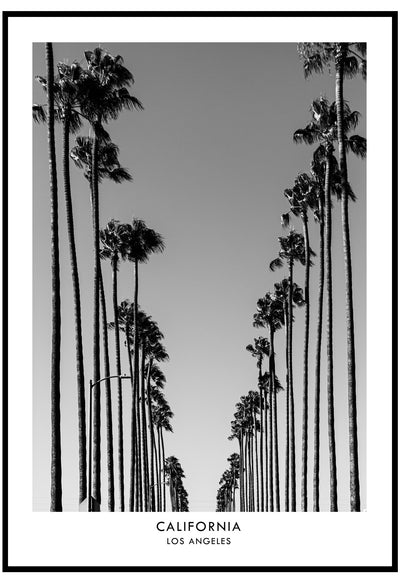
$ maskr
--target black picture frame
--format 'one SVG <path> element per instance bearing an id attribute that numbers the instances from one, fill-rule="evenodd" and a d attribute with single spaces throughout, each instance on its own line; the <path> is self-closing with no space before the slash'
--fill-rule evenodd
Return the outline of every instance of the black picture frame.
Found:
<path id="1" fill-rule="evenodd" d="M 398 327 L 397 321 L 398 313 L 397 301 L 398 291 L 398 173 L 397 163 L 398 151 L 398 11 L 236 11 L 232 12 L 226 11 L 89 11 L 5 11 L 2 16 L 3 48 L 3 220 L 3 257 L 3 401 L 3 448 L 3 495 L 2 499 L 3 509 L 3 559 L 2 566 L 3 572 L 398 572 L 398 391 L 398 366 L 397 361 Z M 8 501 L 8 329 L 8 136 L 8 44 L 9 18 L 58 17 L 102 17 L 106 18 L 121 17 L 193 18 L 246 17 L 256 18 L 293 17 L 318 18 L 324 17 L 369 18 L 390 18 L 392 27 L 392 115 L 393 123 L 392 146 L 392 340 L 392 511 L 392 545 L 391 552 L 392 558 L 390 566 L 301 566 L 297 567 L 287 566 L 267 567 L 227 566 L 223 567 L 203 566 L 128 567 L 74 566 L 10 566 L 8 559 L 8 532 L 9 524 Z"/>

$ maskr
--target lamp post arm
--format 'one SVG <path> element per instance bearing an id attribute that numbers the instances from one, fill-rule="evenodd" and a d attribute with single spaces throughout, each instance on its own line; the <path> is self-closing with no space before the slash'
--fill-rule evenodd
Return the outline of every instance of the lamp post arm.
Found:
<path id="1" fill-rule="evenodd" d="M 91 383 L 91 387 L 92 387 L 101 382 L 105 380 L 114 378 L 127 379 L 131 379 L 131 376 L 125 375 L 112 375 L 99 379 L 98 381 L 94 382 Z"/>

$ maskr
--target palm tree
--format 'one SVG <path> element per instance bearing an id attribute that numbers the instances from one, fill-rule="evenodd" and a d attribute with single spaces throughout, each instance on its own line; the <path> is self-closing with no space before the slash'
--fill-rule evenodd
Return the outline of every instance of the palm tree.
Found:
<path id="1" fill-rule="evenodd" d="M 144 221 L 134 218 L 127 232 L 127 255 L 134 265 L 134 315 L 133 319 L 134 335 L 133 347 L 134 351 L 134 390 L 138 391 L 139 381 L 139 348 L 137 318 L 138 310 L 138 265 L 148 261 L 150 254 L 158 252 L 162 252 L 164 248 L 164 244 L 162 236 L 154 230 L 147 227 Z M 132 455 L 131 456 L 130 505 L 130 509 L 132 512 L 133 502 L 134 477 Z M 146 508 L 148 505 L 148 491 L 145 487 L 144 494 L 144 500 Z M 133 425 L 130 439 L 134 440 Z"/>
<path id="2" fill-rule="evenodd" d="M 309 274 L 311 263 L 310 254 L 316 255 L 310 249 L 309 241 L 308 220 L 308 210 L 315 208 L 317 200 L 316 195 L 316 184 L 312 178 L 306 173 L 302 173 L 297 176 L 293 189 L 286 189 L 284 193 L 289 202 L 291 211 L 296 216 L 300 216 L 303 224 L 303 230 L 305 250 L 305 273 L 304 294 L 305 316 L 304 356 L 303 371 L 303 408 L 302 431 L 302 469 L 301 492 L 301 505 L 302 511 L 307 511 L 308 500 L 307 491 L 308 461 L 308 367 L 310 306 L 309 295 Z M 289 213 L 282 216 L 284 225 L 288 225 L 290 220 Z"/>
<path id="3" fill-rule="evenodd" d="M 99 141 L 109 137 L 102 125 L 117 118 L 122 109 L 143 109 L 139 100 L 129 94 L 128 87 L 133 84 L 133 76 L 123 65 L 123 59 L 119 56 L 115 57 L 100 48 L 96 48 L 92 51 L 85 52 L 87 66 L 80 96 L 80 106 L 82 112 L 88 120 L 93 130 L 93 136 L 91 162 L 92 218 L 94 254 L 93 291 L 94 300 L 93 305 L 93 382 L 97 383 L 100 377 L 99 322 L 99 277 L 100 267 L 99 244 L 99 198 L 98 193 L 99 175 L 98 171 Z M 93 496 L 100 505 L 101 500 L 100 477 L 100 402 L 99 385 L 95 383 L 93 402 L 94 427 L 93 434 Z"/>
<path id="4" fill-rule="evenodd" d="M 319 241 L 320 245 L 319 260 L 319 282 L 317 324 L 316 353 L 315 374 L 314 426 L 314 459 L 313 482 L 313 511 L 318 513 L 320 509 L 319 494 L 320 460 L 320 393 L 321 371 L 321 358 L 322 328 L 325 267 L 324 258 L 325 254 L 324 227 L 324 217 L 325 207 L 324 194 L 325 172 L 324 164 L 314 159 L 311 165 L 311 173 L 318 186 L 317 191 L 318 206 L 314 211 L 314 218 L 319 224 Z"/>
<path id="5" fill-rule="evenodd" d="M 146 398 L 148 406 L 148 420 L 150 443 L 150 476 L 149 474 L 151 510 L 155 511 L 155 496 L 154 485 L 155 481 L 154 474 L 154 449 L 155 451 L 151 399 L 151 380 L 158 382 L 158 386 L 163 386 L 165 381 L 165 377 L 159 369 L 155 366 L 154 362 L 162 362 L 170 359 L 161 341 L 164 336 L 158 327 L 157 323 L 151 320 L 148 327 L 145 342 L 142 347 L 147 359 L 147 364 L 143 372 L 147 375 L 146 388 Z M 154 375 L 154 370 L 156 373 L 156 378 Z"/>
<path id="6" fill-rule="evenodd" d="M 289 512 L 289 473 L 290 441 L 290 400 L 289 377 L 289 318 L 289 295 L 290 285 L 289 280 L 286 278 L 279 283 L 274 283 L 274 293 L 276 298 L 282 302 L 284 314 L 285 336 L 286 385 L 286 437 L 285 460 L 285 511 Z M 304 302 L 303 291 L 294 281 L 292 284 L 292 304 L 295 306 L 303 306 Z"/>
<path id="7" fill-rule="evenodd" d="M 291 486 L 291 512 L 296 511 L 296 467 L 295 444 L 295 426 L 294 403 L 293 374 L 293 351 L 292 347 L 293 329 L 293 269 L 295 261 L 305 265 L 305 259 L 304 236 L 298 233 L 292 229 L 287 237 L 278 237 L 280 248 L 277 258 L 270 263 L 270 268 L 273 272 L 276 268 L 282 268 L 284 260 L 288 266 L 289 278 L 288 315 L 287 319 L 289 323 L 288 332 L 288 379 L 290 391 L 290 464 Z"/>
<path id="8" fill-rule="evenodd" d="M 51 367 L 51 501 L 50 510 L 55 512 L 62 511 L 61 450 L 60 404 L 60 353 L 61 315 L 60 292 L 59 242 L 58 225 L 58 198 L 55 141 L 54 128 L 54 71 L 52 43 L 45 43 L 46 65 L 48 84 L 47 98 L 48 110 L 47 122 L 49 163 L 51 224 L 51 262 L 52 284 L 52 344 Z"/>
<path id="9" fill-rule="evenodd" d="M 267 412 L 266 402 L 266 398 L 264 399 L 263 387 L 261 382 L 262 374 L 262 366 L 263 358 L 269 354 L 269 343 L 267 339 L 261 336 L 254 339 L 253 344 L 246 345 L 246 350 L 250 352 L 252 356 L 257 359 L 259 396 L 260 406 L 260 477 L 261 499 L 261 511 L 264 512 L 264 503 L 265 499 L 264 492 L 264 454 L 263 431 L 263 410 L 265 410 L 265 420 Z M 267 455 L 267 448 L 265 445 L 265 451 Z"/>
<path id="10" fill-rule="evenodd" d="M 121 367 L 120 340 L 120 328 L 118 324 L 118 288 L 117 277 L 119 261 L 126 258 L 126 251 L 124 235 L 125 227 L 117 221 L 113 219 L 106 225 L 105 229 L 100 232 L 103 256 L 111 261 L 112 275 L 113 301 L 114 326 L 116 365 L 117 383 L 118 381 L 117 392 L 118 448 L 118 472 L 119 494 L 119 509 L 121 512 L 125 511 L 124 492 L 124 464 L 123 441 L 123 417 L 122 392 Z"/>
<path id="11" fill-rule="evenodd" d="M 180 463 L 176 457 L 170 456 L 164 461 L 164 469 L 165 473 L 168 477 L 169 489 L 170 489 L 171 505 L 172 511 L 180 511 L 184 510 L 187 511 L 186 504 L 182 508 L 182 497 L 188 497 L 182 485 L 182 480 L 185 476 Z"/>
<path id="12" fill-rule="evenodd" d="M 54 117 L 63 124 L 63 172 L 65 203 L 73 290 L 75 329 L 75 341 L 77 378 L 78 412 L 79 472 L 79 503 L 83 502 L 87 495 L 86 439 L 85 380 L 84 373 L 80 289 L 76 249 L 70 179 L 69 154 L 69 139 L 70 133 L 75 133 L 81 126 L 81 116 L 79 110 L 79 95 L 83 72 L 78 62 L 73 62 L 71 66 L 65 63 L 57 63 L 58 75 L 53 83 L 54 105 Z M 33 114 L 35 121 L 45 121 L 47 116 L 44 106 L 34 104 L 33 109 Z M 47 79 L 37 75 L 36 79 L 47 93 Z"/>
<path id="13" fill-rule="evenodd" d="M 257 302 L 257 311 L 254 315 L 252 324 L 256 327 L 267 327 L 270 335 L 269 369 L 268 376 L 270 380 L 269 389 L 270 398 L 269 402 L 270 410 L 270 435 L 271 451 L 269 473 L 270 471 L 270 511 L 274 511 L 274 499 L 272 489 L 272 450 L 274 450 L 275 501 L 276 511 L 280 511 L 279 465 L 278 448 L 277 413 L 277 407 L 276 394 L 278 386 L 275 380 L 275 364 L 274 335 L 277 330 L 281 328 L 284 322 L 284 316 L 282 304 L 274 295 L 268 292 L 264 297 L 260 298 Z M 272 436 L 272 422 L 273 424 L 274 433 Z M 274 447 L 272 447 L 272 437 L 274 442 Z"/>
<path id="14" fill-rule="evenodd" d="M 304 43 L 299 46 L 299 51 L 304 63 L 305 76 L 309 76 L 313 72 L 322 72 L 327 64 L 333 60 L 335 64 L 336 79 L 335 86 L 337 121 L 337 132 L 342 195 L 341 195 L 343 243 L 345 271 L 346 305 L 348 377 L 349 448 L 350 458 L 350 510 L 360 512 L 360 493 L 358 451 L 357 407 L 356 394 L 356 378 L 353 295 L 351 251 L 348 204 L 348 199 L 353 197 L 348 179 L 346 152 L 349 148 L 357 155 L 365 156 L 365 144 L 356 140 L 346 139 L 346 105 L 343 98 L 343 83 L 345 77 L 351 77 L 361 71 L 362 77 L 366 78 L 366 43 Z"/>
<path id="15" fill-rule="evenodd" d="M 166 512 L 166 464 L 163 431 L 169 432 L 173 432 L 170 420 L 173 416 L 173 414 L 168 403 L 162 394 L 153 410 L 153 414 L 154 426 L 156 427 L 158 439 L 157 438 L 158 460 L 158 474 L 157 478 L 158 488 L 159 510 Z"/>
<path id="16" fill-rule="evenodd" d="M 228 440 L 233 440 L 235 437 L 238 441 L 239 447 L 239 482 L 240 504 L 240 511 L 245 511 L 246 509 L 245 491 L 244 480 L 244 466 L 243 443 L 243 435 L 244 431 L 243 426 L 243 419 L 239 417 L 238 413 L 235 413 L 235 419 L 231 423 L 231 433 L 228 438 Z M 235 406 L 238 408 L 238 405 Z"/>

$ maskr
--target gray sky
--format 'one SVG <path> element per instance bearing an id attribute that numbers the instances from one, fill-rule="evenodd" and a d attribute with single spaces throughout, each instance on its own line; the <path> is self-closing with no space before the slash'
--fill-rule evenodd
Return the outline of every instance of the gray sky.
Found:
<path id="1" fill-rule="evenodd" d="M 236 443 L 227 440 L 235 406 L 241 395 L 258 386 L 255 362 L 244 347 L 263 331 L 251 327 L 257 299 L 287 275 L 285 270 L 269 273 L 268 264 L 279 252 L 277 237 L 286 234 L 280 227 L 280 215 L 289 209 L 282 190 L 292 186 L 298 172 L 308 171 L 313 147 L 293 144 L 292 133 L 309 122 L 309 103 L 321 94 L 334 100 L 334 76 L 324 75 L 305 80 L 295 44 L 129 44 L 100 45 L 114 54 L 121 54 L 135 78 L 134 93 L 144 103 L 145 112 L 125 112 L 107 128 L 120 150 L 120 162 L 133 173 L 134 182 L 116 186 L 105 182 L 100 186 L 100 222 L 103 227 L 112 217 L 126 222 L 137 216 L 165 237 L 166 250 L 140 269 L 139 298 L 141 306 L 154 317 L 163 332 L 171 361 L 163 366 L 167 379 L 165 394 L 175 415 L 173 421 L 174 434 L 166 436 L 166 455 L 177 455 L 185 472 L 190 511 L 214 511 L 219 478 L 227 467 L 227 457 L 237 449 Z M 33 135 L 34 259 L 34 412 L 34 509 L 48 510 L 50 484 L 50 346 L 51 328 L 49 196 L 46 127 L 35 126 Z M 61 406 L 64 510 L 77 510 L 78 489 L 76 380 L 72 293 L 61 172 L 61 152 L 58 146 L 62 304 Z M 366 505 L 365 461 L 366 413 L 365 353 L 366 313 L 365 266 L 366 164 L 350 156 L 349 177 L 358 200 L 351 207 L 355 310 L 361 485 L 362 506 Z M 346 348 L 345 343 L 344 278 L 340 209 L 336 202 L 333 214 L 333 247 L 336 428 L 339 510 L 349 509 Z M 86 384 L 92 374 L 91 347 L 92 313 L 92 239 L 88 185 L 77 168 L 71 167 L 72 187 L 82 302 Z M 303 311 L 297 311 L 294 335 L 294 368 L 299 500 L 303 327 Z M 310 508 L 312 491 L 313 412 L 316 297 L 318 266 L 311 271 L 311 302 L 309 484 Z M 325 361 L 323 357 L 321 392 L 321 510 L 329 510 L 329 467 L 327 443 Z M 345 82 L 345 99 L 363 115 L 357 133 L 365 136 L 366 89 L 361 77 Z M 54 44 L 54 60 L 84 60 L 83 50 L 93 50 L 94 44 Z M 127 263 L 120 268 L 119 299 L 133 298 L 132 267 Z M 278 397 L 281 488 L 283 493 L 285 393 Z M 277 374 L 284 384 L 284 330 L 276 338 Z M 45 75 L 44 45 L 33 45 L 34 74 Z M 310 219 L 311 247 L 318 251 L 318 229 Z M 103 264 L 106 291 L 111 298 L 111 269 Z M 44 91 L 34 82 L 33 102 L 44 102 Z M 126 385 L 126 439 L 129 443 L 129 389 Z M 305 273 L 297 267 L 295 281 L 303 287 Z M 113 366 L 113 341 L 110 337 L 111 361 Z M 111 303 L 109 299 L 107 316 L 111 319 Z"/>

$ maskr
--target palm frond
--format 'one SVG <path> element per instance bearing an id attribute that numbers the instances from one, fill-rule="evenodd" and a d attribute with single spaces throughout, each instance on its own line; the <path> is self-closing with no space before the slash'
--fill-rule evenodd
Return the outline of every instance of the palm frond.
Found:
<path id="1" fill-rule="evenodd" d="M 367 147 L 367 139 L 358 135 L 353 135 L 347 139 L 345 144 L 347 149 L 348 149 L 358 157 L 363 159 L 366 157 Z"/>
<path id="2" fill-rule="evenodd" d="M 34 104 L 32 107 L 33 120 L 37 123 L 45 123 L 47 119 L 47 116 L 44 107 L 40 105 Z"/>
<path id="3" fill-rule="evenodd" d="M 285 213 L 281 215 L 281 224 L 283 228 L 287 228 L 289 226 L 290 222 L 290 213 Z"/>
<path id="4" fill-rule="evenodd" d="M 269 270 L 274 271 L 278 268 L 282 268 L 283 267 L 283 263 L 282 261 L 279 257 L 270 262 L 269 266 Z"/>

